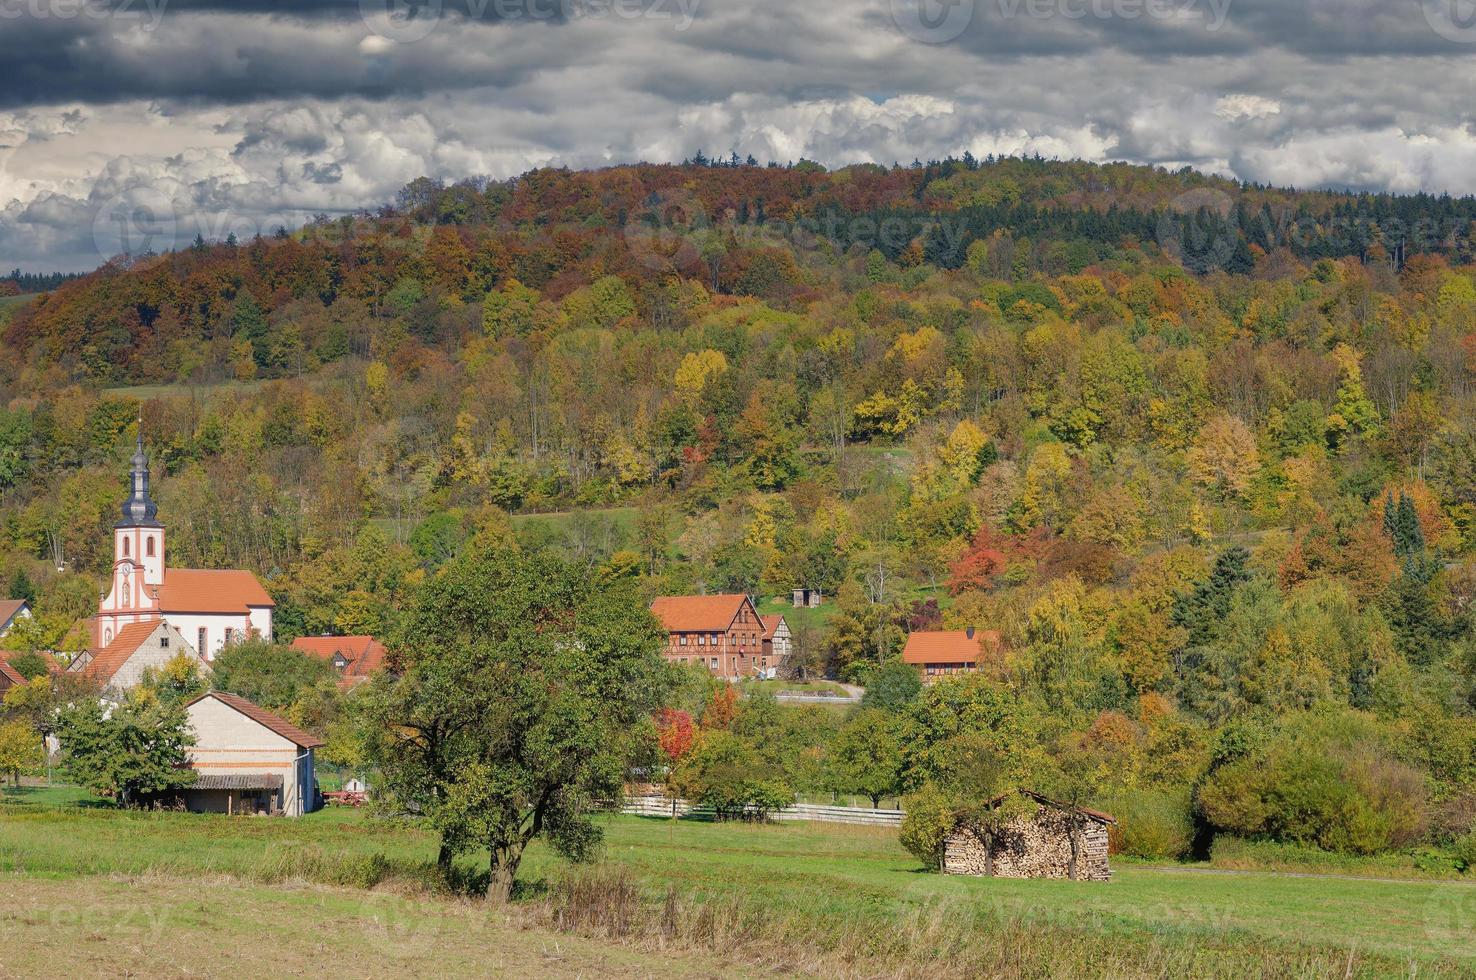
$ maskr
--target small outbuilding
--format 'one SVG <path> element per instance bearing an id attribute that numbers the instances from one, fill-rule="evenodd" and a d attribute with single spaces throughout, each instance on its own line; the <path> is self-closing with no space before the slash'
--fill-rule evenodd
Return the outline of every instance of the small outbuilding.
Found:
<path id="1" fill-rule="evenodd" d="M 186 709 L 197 742 L 189 750 L 190 766 L 197 774 L 195 782 L 183 789 L 185 807 L 193 812 L 246 813 L 298 816 L 319 808 L 319 796 L 315 777 L 314 750 L 324 744 L 321 739 L 303 731 L 278 716 L 237 695 L 212 691 L 193 700 Z"/>
<path id="2" fill-rule="evenodd" d="M 961 821 L 945 841 L 942 871 L 946 874 L 1016 878 L 1056 878 L 1077 880 L 1108 881 L 1111 876 L 1108 859 L 1108 827 L 1117 821 L 1110 814 L 1057 802 L 1023 788 L 1019 794 L 1035 804 L 1032 814 L 1016 817 L 993 829 Z"/>

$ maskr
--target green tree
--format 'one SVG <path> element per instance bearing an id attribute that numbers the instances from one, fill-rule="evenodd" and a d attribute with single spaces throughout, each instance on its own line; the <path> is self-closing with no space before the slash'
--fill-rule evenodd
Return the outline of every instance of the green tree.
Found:
<path id="1" fill-rule="evenodd" d="M 671 678 L 659 654 L 665 637 L 641 600 L 625 583 L 603 583 L 592 571 L 545 552 L 528 554 L 478 542 L 449 563 L 419 591 L 395 645 L 397 674 L 380 676 L 355 702 L 367 759 L 381 771 L 380 793 L 388 807 L 422 812 L 441 836 L 440 865 L 447 871 L 455 854 L 486 849 L 489 854 L 488 898 L 504 901 L 510 896 L 526 846 L 543 837 L 555 852 L 575 862 L 589 857 L 602 837 L 590 814 L 594 803 L 619 797 L 628 763 L 656 737 L 650 717 L 661 704 Z"/>
<path id="2" fill-rule="evenodd" d="M 195 773 L 188 767 L 187 748 L 195 742 L 183 707 L 144 697 L 115 707 L 109 713 L 99 701 L 92 698 L 71 706 L 59 716 L 56 733 L 64 753 L 64 771 L 71 780 L 125 806 L 139 805 L 152 795 L 180 788 L 194 781 Z"/>
<path id="3" fill-rule="evenodd" d="M 729 731 L 710 729 L 700 735 L 693 748 L 677 767 L 672 777 L 672 785 L 688 800 L 713 809 L 720 819 L 750 818 L 761 819 L 794 803 L 795 793 L 781 769 L 768 760 L 751 741 Z"/>
<path id="4" fill-rule="evenodd" d="M 916 667 L 897 661 L 893 661 L 885 664 L 872 673 L 861 702 L 863 708 L 874 708 L 889 712 L 900 712 L 916 699 L 922 688 L 922 682 Z"/>
<path id="5" fill-rule="evenodd" d="M 286 710 L 306 692 L 325 682 L 336 680 L 334 668 L 326 661 L 296 649 L 255 638 L 225 647 L 211 663 L 212 685 L 215 689 L 240 696 L 271 710 L 279 711 Z"/>
<path id="6" fill-rule="evenodd" d="M 879 807 L 881 798 L 897 794 L 901 790 L 903 761 L 895 720 L 884 711 L 864 708 L 853 715 L 842 728 L 831 747 L 831 771 L 834 788 L 840 792 L 861 794 L 871 799 L 874 808 Z"/>
<path id="7" fill-rule="evenodd" d="M 29 725 L 19 719 L 0 723 L 0 773 L 9 774 L 14 785 L 18 786 L 20 775 L 29 775 L 39 770 L 44 761 L 44 750 L 41 736 Z"/>

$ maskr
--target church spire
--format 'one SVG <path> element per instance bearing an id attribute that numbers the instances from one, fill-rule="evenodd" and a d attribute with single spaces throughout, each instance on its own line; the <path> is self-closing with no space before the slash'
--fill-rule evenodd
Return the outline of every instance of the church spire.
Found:
<path id="1" fill-rule="evenodd" d="M 142 418 L 140 424 L 135 453 L 132 458 L 131 481 L 131 494 L 122 506 L 123 520 L 116 526 L 123 527 L 159 527 L 163 526 L 157 521 L 157 506 L 149 494 L 150 473 L 142 436 Z"/>

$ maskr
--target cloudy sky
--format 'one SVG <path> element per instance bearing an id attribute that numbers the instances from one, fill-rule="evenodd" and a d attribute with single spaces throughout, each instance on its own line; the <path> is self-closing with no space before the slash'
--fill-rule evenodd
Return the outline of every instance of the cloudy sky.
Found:
<path id="1" fill-rule="evenodd" d="M 678 0 L 0 0 L 0 269 L 91 269 L 132 239 L 157 247 L 297 225 L 314 212 L 335 213 L 388 201 L 400 185 L 419 175 L 507 177 L 546 163 L 581 167 L 736 151 L 765 160 L 906 162 L 970 150 L 1180 165 L 1281 185 L 1476 192 L 1476 0 Z"/>

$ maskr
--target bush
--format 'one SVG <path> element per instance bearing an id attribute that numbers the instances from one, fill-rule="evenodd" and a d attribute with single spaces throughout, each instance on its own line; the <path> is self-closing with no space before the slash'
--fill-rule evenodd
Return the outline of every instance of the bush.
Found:
<path id="1" fill-rule="evenodd" d="M 1257 745 L 1213 772 L 1199 790 L 1199 806 L 1215 828 L 1246 836 L 1319 846 L 1325 849 L 1358 854 L 1371 854 L 1413 843 L 1425 830 L 1425 787 L 1422 775 L 1390 757 L 1381 745 L 1371 740 L 1354 740 L 1335 745 L 1319 733 L 1301 737 L 1295 732 Z"/>
<path id="2" fill-rule="evenodd" d="M 751 745 L 730 732 L 718 730 L 704 732 L 673 774 L 672 783 L 689 801 L 713 808 L 720 819 L 744 818 L 761 819 L 794 803 L 795 792 Z"/>
<path id="3" fill-rule="evenodd" d="M 1452 854 L 1457 868 L 1468 874 L 1476 874 L 1476 830 L 1454 840 L 1451 846 Z"/>
<path id="4" fill-rule="evenodd" d="M 1193 825 L 1188 791 L 1166 792 L 1143 790 L 1124 793 L 1112 798 L 1109 807 L 1119 822 L 1109 829 L 1110 842 L 1113 852 L 1146 859 L 1179 860 L 1188 856 L 1193 840 Z"/>
<path id="5" fill-rule="evenodd" d="M 933 783 L 928 783 L 919 791 L 903 799 L 904 818 L 899 833 L 899 842 L 931 871 L 941 870 L 945 843 L 955 824 L 955 810 L 947 798 Z"/>

